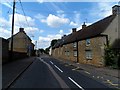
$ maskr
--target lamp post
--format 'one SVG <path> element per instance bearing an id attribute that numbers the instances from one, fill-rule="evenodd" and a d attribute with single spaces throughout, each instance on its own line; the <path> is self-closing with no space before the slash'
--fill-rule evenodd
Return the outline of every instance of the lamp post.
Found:
<path id="1" fill-rule="evenodd" d="M 11 58 L 9 59 L 13 59 L 13 39 L 14 27 L 14 19 L 15 7 L 15 0 L 13 2 L 13 10 L 12 23 L 12 27 L 11 40 L 11 45 L 10 56 Z"/>

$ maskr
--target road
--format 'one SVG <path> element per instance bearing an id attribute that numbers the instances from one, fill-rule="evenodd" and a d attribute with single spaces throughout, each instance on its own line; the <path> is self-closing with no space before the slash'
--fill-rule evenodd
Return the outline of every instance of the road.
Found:
<path id="1" fill-rule="evenodd" d="M 91 78 L 84 73 L 84 70 L 80 69 L 79 70 L 74 70 L 75 67 L 66 63 L 64 63 L 55 59 L 51 58 L 47 56 L 43 56 L 45 57 L 38 57 L 30 67 L 9 87 L 12 88 L 75 88 L 81 90 L 87 90 L 91 89 L 91 90 L 95 89 L 100 90 L 113 90 L 115 89 L 111 89 L 106 85 L 92 78 Z"/>

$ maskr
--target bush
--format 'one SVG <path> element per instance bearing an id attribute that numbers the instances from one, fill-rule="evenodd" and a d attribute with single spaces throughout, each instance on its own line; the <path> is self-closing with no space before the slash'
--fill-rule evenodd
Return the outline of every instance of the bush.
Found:
<path id="1" fill-rule="evenodd" d="M 108 46 L 105 48 L 105 56 L 104 57 L 105 61 L 105 65 L 108 66 L 112 67 L 113 68 L 119 68 L 118 62 L 120 55 L 120 51 L 118 50 L 112 49 L 112 47 Z"/>

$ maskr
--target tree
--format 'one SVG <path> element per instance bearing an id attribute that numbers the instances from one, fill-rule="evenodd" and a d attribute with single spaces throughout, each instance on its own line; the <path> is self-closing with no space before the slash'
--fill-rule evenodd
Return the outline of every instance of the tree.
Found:
<path id="1" fill-rule="evenodd" d="M 45 49 L 45 53 L 48 54 L 49 54 L 50 48 L 51 47 L 49 47 Z"/>
<path id="2" fill-rule="evenodd" d="M 57 39 L 53 39 L 51 42 L 51 47 L 52 47 L 56 44 L 58 40 Z"/>
<path id="3" fill-rule="evenodd" d="M 42 47 L 41 49 L 39 49 L 40 54 L 41 53 L 45 53 L 45 51 Z"/>
<path id="4" fill-rule="evenodd" d="M 108 45 L 105 45 L 105 57 L 104 55 L 105 63 L 106 66 L 111 66 L 113 68 L 119 68 L 118 60 L 119 60 L 120 55 L 120 51 L 118 49 L 118 51 L 113 49 L 111 45 L 108 43 Z"/>

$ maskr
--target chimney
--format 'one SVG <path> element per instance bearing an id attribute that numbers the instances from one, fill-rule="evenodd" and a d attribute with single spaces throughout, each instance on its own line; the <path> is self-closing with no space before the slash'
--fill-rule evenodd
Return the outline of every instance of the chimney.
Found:
<path id="1" fill-rule="evenodd" d="M 116 5 L 112 7 L 112 13 L 113 15 L 117 15 L 120 14 L 120 5 Z"/>
<path id="2" fill-rule="evenodd" d="M 82 29 L 86 28 L 86 26 L 85 21 L 83 25 L 82 24 Z"/>
<path id="3" fill-rule="evenodd" d="M 64 36 L 63 34 L 62 39 L 67 36 L 65 34 Z"/>
<path id="4" fill-rule="evenodd" d="M 72 33 L 76 32 L 76 28 L 72 28 Z"/>
<path id="5" fill-rule="evenodd" d="M 24 28 L 19 28 L 19 32 L 23 32 L 24 30 Z"/>

